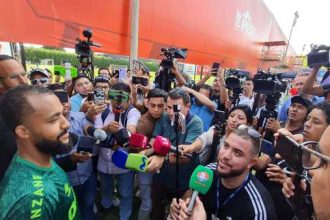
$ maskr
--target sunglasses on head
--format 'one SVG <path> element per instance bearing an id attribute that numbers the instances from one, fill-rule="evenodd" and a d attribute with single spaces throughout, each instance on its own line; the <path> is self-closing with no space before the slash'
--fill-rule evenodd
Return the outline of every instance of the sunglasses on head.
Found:
<path id="1" fill-rule="evenodd" d="M 44 84 L 49 82 L 49 79 L 47 78 L 42 78 L 38 79 L 35 79 L 31 80 L 31 84 L 34 85 L 40 84 Z"/>

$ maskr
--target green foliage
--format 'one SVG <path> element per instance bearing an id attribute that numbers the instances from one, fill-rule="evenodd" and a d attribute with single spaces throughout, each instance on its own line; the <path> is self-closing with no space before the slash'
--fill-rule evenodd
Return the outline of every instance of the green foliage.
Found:
<path id="1" fill-rule="evenodd" d="M 32 63 L 36 64 L 40 63 L 40 60 L 45 59 L 53 59 L 54 61 L 54 65 L 60 65 L 62 60 L 66 60 L 71 63 L 72 66 L 79 66 L 79 62 L 76 54 L 75 53 L 71 53 L 56 49 L 52 49 L 48 47 L 43 47 L 45 48 L 27 48 L 25 49 L 26 55 L 26 59 Z M 96 55 L 94 58 L 94 63 L 95 69 L 102 67 L 109 67 L 111 64 L 116 65 L 124 66 L 128 66 L 129 63 L 128 59 L 124 59 L 116 60 L 109 57 L 104 56 L 100 55 Z M 158 67 L 158 64 L 154 62 L 150 61 L 145 61 L 144 63 L 150 70 L 151 71 L 157 71 Z"/>

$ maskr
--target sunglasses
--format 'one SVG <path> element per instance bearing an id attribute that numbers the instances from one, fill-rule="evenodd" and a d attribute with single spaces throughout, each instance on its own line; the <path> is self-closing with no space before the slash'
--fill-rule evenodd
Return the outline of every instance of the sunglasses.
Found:
<path id="1" fill-rule="evenodd" d="M 35 79 L 31 80 L 31 83 L 32 85 L 45 84 L 49 82 L 49 79 L 47 78 L 41 78 L 39 79 Z"/>
<path id="2" fill-rule="evenodd" d="M 239 125 L 238 128 L 240 130 L 246 130 L 250 137 L 255 139 L 259 139 L 261 138 L 261 134 L 257 131 L 254 129 L 246 125 Z"/>

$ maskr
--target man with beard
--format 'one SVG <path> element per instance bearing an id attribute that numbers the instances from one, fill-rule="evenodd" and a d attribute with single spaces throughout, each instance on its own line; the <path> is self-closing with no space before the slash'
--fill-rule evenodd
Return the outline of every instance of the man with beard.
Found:
<path id="1" fill-rule="evenodd" d="M 259 152 L 260 144 L 260 134 L 253 129 L 243 125 L 236 129 L 228 136 L 219 152 L 217 164 L 210 164 L 209 167 L 217 167 L 217 171 L 211 187 L 209 191 L 201 200 L 205 206 L 205 211 L 202 203 L 198 201 L 195 206 L 191 216 L 188 215 L 187 206 L 189 199 L 185 201 L 180 199 L 179 205 L 174 198 L 171 205 L 170 216 L 171 219 L 200 219 L 198 220 L 209 219 L 276 219 L 276 216 L 273 202 L 268 192 L 264 187 L 250 172 L 251 167 L 255 164 Z"/>
<path id="2" fill-rule="evenodd" d="M 9 129 L 14 131 L 17 143 L 18 150 L 11 163 L 0 186 L 0 219 L 78 219 L 79 217 L 74 192 L 68 181 L 68 178 L 61 168 L 51 159 L 53 154 L 57 152 L 59 148 L 64 147 L 69 143 L 69 135 L 68 133 L 69 123 L 62 114 L 63 108 L 57 97 L 48 89 L 40 87 L 23 85 L 8 91 L 1 100 L 1 115 Z"/>
<path id="3" fill-rule="evenodd" d="M 92 85 L 88 76 L 83 74 L 79 74 L 77 77 L 73 78 L 72 82 L 74 90 L 77 93 L 70 98 L 71 104 L 71 111 L 75 112 L 79 112 L 84 98 L 87 97 L 88 93 L 91 91 Z"/>

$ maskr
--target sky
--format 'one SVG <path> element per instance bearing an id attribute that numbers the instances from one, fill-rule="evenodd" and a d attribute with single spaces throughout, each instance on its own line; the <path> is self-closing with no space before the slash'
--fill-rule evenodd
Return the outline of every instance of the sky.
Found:
<path id="1" fill-rule="evenodd" d="M 277 21 L 286 37 L 288 38 L 289 36 L 294 17 L 295 11 L 298 11 L 299 17 L 291 35 L 290 45 L 293 47 L 297 54 L 307 54 L 310 50 L 310 44 L 318 44 L 316 45 L 324 44 L 330 46 L 330 12 L 329 14 L 330 6 L 330 0 L 263 0 L 272 13 Z M 304 51 L 303 49 L 304 45 L 306 45 Z"/>

